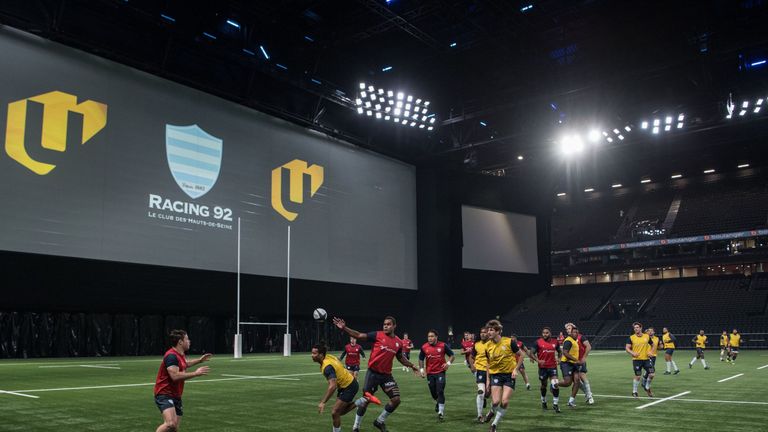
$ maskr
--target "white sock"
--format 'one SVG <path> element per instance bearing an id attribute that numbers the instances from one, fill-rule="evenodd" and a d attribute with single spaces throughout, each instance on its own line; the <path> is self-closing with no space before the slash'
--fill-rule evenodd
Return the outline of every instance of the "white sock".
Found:
<path id="1" fill-rule="evenodd" d="M 703 359 L 701 359 L 702 363 L 705 368 L 707 367 L 706 361 Z"/>
<path id="2" fill-rule="evenodd" d="M 482 393 L 477 395 L 476 400 L 476 404 L 478 416 L 479 417 L 483 415 L 482 410 L 483 412 L 483 408 L 484 396 Z"/>
<path id="3" fill-rule="evenodd" d="M 497 426 L 501 419 L 504 415 L 506 413 L 506 409 L 502 408 L 498 408 L 496 414 L 496 415 L 492 424 Z"/>
<path id="4" fill-rule="evenodd" d="M 650 389 L 651 379 L 649 378 L 645 380 L 644 388 L 647 390 Z"/>
<path id="5" fill-rule="evenodd" d="M 572 396 L 569 397 L 569 401 L 568 403 L 570 404 L 575 403 L 575 398 Z"/>
<path id="6" fill-rule="evenodd" d="M 359 428 L 362 422 L 363 416 L 356 414 L 355 416 L 355 420 L 353 425 L 353 429 L 355 429 Z"/>
<path id="7" fill-rule="evenodd" d="M 591 387 L 589 381 L 581 381 L 584 383 L 585 393 L 588 398 L 591 398 L 592 396 Z"/>
<path id="8" fill-rule="evenodd" d="M 342 428 L 341 430 L 341 427 L 333 427 L 333 432 L 341 432 Z"/>
<path id="9" fill-rule="evenodd" d="M 438 404 L 438 409 L 439 414 L 444 414 L 444 412 L 445 404 Z"/>
<path id="10" fill-rule="evenodd" d="M 377 419 L 379 423 L 385 423 L 385 422 L 387 418 L 391 413 L 384 409 Z"/>
<path id="11" fill-rule="evenodd" d="M 633 380 L 633 393 L 637 393 L 638 389 L 639 381 L 637 380 Z"/>
<path id="12" fill-rule="evenodd" d="M 666 372 L 670 373 L 671 371 L 671 363 L 672 362 L 668 361 L 666 363 Z"/>
<path id="13" fill-rule="evenodd" d="M 542 403 L 546 403 L 546 398 L 545 396 L 541 396 L 541 401 Z"/>
<path id="14" fill-rule="evenodd" d="M 675 362 L 673 361 L 671 361 L 673 367 L 675 371 L 678 371 L 679 370 Z"/>
<path id="15" fill-rule="evenodd" d="M 586 389 L 585 385 L 583 381 L 580 381 L 579 388 L 580 388 L 582 392 L 586 393 Z"/>
<path id="16" fill-rule="evenodd" d="M 693 365 L 696 361 L 697 360 L 695 356 L 690 363 L 690 365 Z"/>
<path id="17" fill-rule="evenodd" d="M 553 397 L 553 403 L 554 405 L 558 405 L 559 403 L 559 397 Z"/>

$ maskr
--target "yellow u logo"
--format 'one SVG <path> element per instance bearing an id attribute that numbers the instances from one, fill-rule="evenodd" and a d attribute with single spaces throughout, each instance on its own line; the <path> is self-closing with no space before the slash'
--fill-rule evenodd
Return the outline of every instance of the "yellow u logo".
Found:
<path id="1" fill-rule="evenodd" d="M 308 166 L 307 162 L 296 159 L 272 170 L 272 178 L 271 201 L 273 209 L 288 220 L 293 222 L 299 214 L 289 211 L 284 206 L 282 200 L 282 170 L 286 169 L 290 172 L 289 181 L 289 197 L 291 202 L 299 204 L 303 203 L 304 199 L 303 177 L 305 174 L 310 176 L 310 198 L 314 195 L 324 182 L 324 167 L 315 164 Z"/>
<path id="2" fill-rule="evenodd" d="M 54 91 L 26 99 L 9 103 L 5 147 L 7 154 L 22 165 L 39 175 L 46 175 L 56 167 L 55 165 L 34 160 L 27 152 L 24 140 L 26 128 L 27 101 L 43 104 L 42 140 L 41 146 L 46 149 L 62 152 L 66 151 L 67 123 L 69 111 L 83 115 L 83 123 L 81 144 L 84 144 L 105 127 L 107 120 L 107 105 L 94 101 L 88 100 L 78 104 L 76 96 L 58 91 Z"/>

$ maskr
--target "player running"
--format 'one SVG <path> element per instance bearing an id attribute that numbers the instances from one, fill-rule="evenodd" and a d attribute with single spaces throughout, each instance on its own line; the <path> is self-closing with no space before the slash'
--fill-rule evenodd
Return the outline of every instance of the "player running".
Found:
<path id="1" fill-rule="evenodd" d="M 704 351 L 708 342 L 708 339 L 703 329 L 691 340 L 695 345 L 697 351 L 696 355 L 689 364 L 689 369 L 692 368 L 697 359 L 700 359 L 703 365 L 705 370 L 709 369 L 704 356 Z"/>
<path id="2" fill-rule="evenodd" d="M 575 325 L 571 325 L 570 335 L 565 338 L 561 349 L 562 355 L 560 362 L 560 368 L 563 375 L 563 380 L 558 383 L 558 387 L 568 387 L 572 386 L 571 395 L 567 404 L 568 408 L 576 408 L 575 397 L 579 389 L 579 385 L 580 345 L 578 344 L 579 330 Z"/>
<path id="3" fill-rule="evenodd" d="M 522 358 L 522 353 L 523 353 L 530 358 L 532 358 L 529 350 L 521 340 L 517 339 L 517 334 L 512 334 L 511 337 L 512 341 L 517 344 L 521 354 L 518 355 L 519 367 L 518 372 L 523 378 L 526 386 L 526 390 L 530 390 L 531 386 L 525 370 L 524 358 Z"/>
<path id="4" fill-rule="evenodd" d="M 645 332 L 649 335 L 651 344 L 651 348 L 649 352 L 649 359 L 655 371 L 656 360 L 659 347 L 660 341 L 659 337 L 655 335 L 655 330 L 653 327 L 649 327 Z M 642 384 L 644 388 L 648 378 L 647 370 L 642 379 Z"/>
<path id="5" fill-rule="evenodd" d="M 359 398 L 355 403 L 358 408 L 353 427 L 353 432 L 359 432 L 361 423 L 369 403 L 378 401 L 373 395 L 380 386 L 390 399 L 382 412 L 373 423 L 374 427 L 383 432 L 387 431 L 385 424 L 387 417 L 394 412 L 401 402 L 399 388 L 392 374 L 392 365 L 395 358 L 403 365 L 417 372 L 417 367 L 402 355 L 403 343 L 395 334 L 396 322 L 394 317 L 388 316 L 384 318 L 382 330 L 362 333 L 347 327 L 343 319 L 334 317 L 333 322 L 335 326 L 361 342 L 370 340 L 373 344 L 368 362 L 368 368 L 366 372 L 363 397 Z"/>
<path id="6" fill-rule="evenodd" d="M 488 335 L 486 326 L 480 329 L 480 340 L 475 343 L 470 360 L 470 369 L 475 375 L 477 387 L 476 405 L 477 411 L 477 422 L 483 423 L 483 410 L 486 404 L 486 400 L 490 394 L 490 389 L 487 371 L 488 364 L 487 351 Z"/>
<path id="7" fill-rule="evenodd" d="M 729 362 L 733 365 L 735 365 L 736 358 L 739 353 L 739 348 L 742 341 L 742 338 L 738 330 L 734 328 L 730 336 L 729 341 Z"/>
<path id="8" fill-rule="evenodd" d="M 652 341 L 650 336 L 643 332 L 642 324 L 638 322 L 634 322 L 633 327 L 634 333 L 628 339 L 624 350 L 632 357 L 634 373 L 633 388 L 632 396 L 638 398 L 638 386 L 644 369 L 647 377 L 643 379 L 643 387 L 649 397 L 653 397 L 653 393 L 651 389 L 651 383 L 655 375 L 655 370 L 649 356 L 652 346 Z"/>
<path id="9" fill-rule="evenodd" d="M 354 409 L 355 407 L 354 399 L 359 389 L 359 385 L 354 375 L 347 370 L 342 364 L 340 360 L 331 355 L 327 354 L 327 348 L 323 345 L 319 345 L 312 346 L 311 356 L 313 361 L 321 365 L 321 372 L 328 382 L 328 387 L 318 405 L 318 410 L 321 415 L 324 411 L 327 402 L 332 396 L 334 391 L 337 391 L 337 398 L 331 412 L 333 432 L 341 432 L 341 417 Z"/>
<path id="10" fill-rule="evenodd" d="M 662 342 L 665 352 L 664 357 L 665 355 L 666 370 L 664 375 L 668 375 L 672 374 L 671 369 L 674 368 L 674 373 L 675 375 L 681 372 L 672 358 L 675 350 L 676 337 L 670 333 L 668 327 L 663 327 Z"/>
<path id="11" fill-rule="evenodd" d="M 587 375 L 588 370 L 587 369 L 586 359 L 591 350 L 591 344 L 584 335 L 579 332 L 577 342 L 579 345 L 579 365 L 577 371 L 579 375 L 579 387 L 585 395 L 585 400 L 589 406 L 595 403 Z M 575 325 L 572 323 L 566 323 L 565 327 L 568 333 L 571 334 L 571 328 Z"/>
<path id="12" fill-rule="evenodd" d="M 471 333 L 465 330 L 461 345 L 462 346 L 461 353 L 466 357 L 464 362 L 467 367 L 471 366 L 470 365 L 470 357 L 472 353 L 472 348 L 473 350 L 475 342 Z"/>
<path id="13" fill-rule="evenodd" d="M 726 355 L 730 362 L 729 343 L 729 336 L 727 330 L 723 330 L 719 340 L 720 350 L 720 360 L 721 362 L 725 361 Z"/>
<path id="14" fill-rule="evenodd" d="M 451 365 L 455 358 L 454 353 L 447 344 L 438 340 L 438 336 L 435 330 L 428 331 L 428 341 L 422 345 L 419 356 L 419 370 L 422 378 L 427 378 L 430 392 L 432 397 L 436 402 L 435 410 L 438 412 L 438 421 L 444 421 L 445 399 L 446 371 Z M 447 355 L 449 360 L 444 359 Z"/>
<path id="15" fill-rule="evenodd" d="M 186 360 L 186 353 L 190 350 L 191 342 L 185 330 L 172 330 L 169 335 L 171 347 L 165 353 L 157 375 L 154 389 L 155 401 L 163 417 L 163 423 L 157 428 L 155 432 L 173 432 L 178 431 L 183 413 L 182 396 L 185 381 L 199 376 L 206 375 L 209 371 L 209 366 L 203 366 L 192 372 L 186 372 L 187 368 L 209 360 L 213 354 L 206 353 L 198 359 Z"/>
<path id="16" fill-rule="evenodd" d="M 531 358 L 538 363 L 538 368 L 539 374 L 542 409 L 547 410 L 547 400 L 546 396 L 547 392 L 548 382 L 553 396 L 553 409 L 556 413 L 560 413 L 559 404 L 559 394 L 557 364 L 557 355 L 560 354 L 561 348 L 556 339 L 552 338 L 550 327 L 544 327 L 541 332 L 541 336 L 534 344 L 531 349 Z"/>
<path id="17" fill-rule="evenodd" d="M 496 432 L 499 423 L 507 411 L 509 401 L 514 391 L 518 368 L 518 346 L 508 337 L 501 337 L 503 327 L 498 320 L 491 320 L 486 325 L 489 339 L 486 352 L 488 359 L 488 370 L 490 377 L 492 404 L 492 408 L 485 417 L 485 422 L 493 421 L 489 432 Z"/>
<path id="18" fill-rule="evenodd" d="M 359 345 L 354 337 L 350 337 L 350 342 L 345 347 L 338 360 L 345 360 L 345 367 L 353 374 L 354 378 L 358 377 L 360 366 L 360 359 L 365 357 L 363 348 Z"/>
<path id="19" fill-rule="evenodd" d="M 403 341 L 403 355 L 404 355 L 406 359 L 410 361 L 410 352 L 414 347 L 414 346 L 412 342 L 409 338 L 409 337 L 408 333 L 404 333 L 403 336 L 402 343 Z M 403 365 L 402 370 L 405 372 L 409 371 L 409 368 Z"/>

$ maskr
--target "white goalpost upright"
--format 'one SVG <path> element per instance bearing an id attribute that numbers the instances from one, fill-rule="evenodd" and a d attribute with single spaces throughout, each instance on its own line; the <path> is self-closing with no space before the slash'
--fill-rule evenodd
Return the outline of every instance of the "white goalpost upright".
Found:
<path id="1" fill-rule="evenodd" d="M 289 325 L 290 313 L 290 261 L 291 229 L 290 224 L 287 229 L 287 260 L 286 283 L 286 318 L 285 322 L 247 322 L 241 321 L 241 220 L 238 216 L 237 239 L 237 301 L 236 322 L 237 320 L 236 333 L 234 339 L 234 358 L 238 359 L 242 357 L 242 340 L 241 325 L 285 326 L 285 332 L 283 336 L 283 356 L 291 356 L 291 337 Z"/>

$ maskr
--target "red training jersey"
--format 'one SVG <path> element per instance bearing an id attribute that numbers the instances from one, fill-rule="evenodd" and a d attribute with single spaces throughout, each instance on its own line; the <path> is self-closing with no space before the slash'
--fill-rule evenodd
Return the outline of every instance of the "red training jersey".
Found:
<path id="1" fill-rule="evenodd" d="M 587 340 L 585 337 L 584 339 L 582 334 L 578 334 L 577 342 L 579 347 L 579 360 L 582 360 L 585 354 L 585 346 L 583 342 Z"/>
<path id="2" fill-rule="evenodd" d="M 475 342 L 473 340 L 469 340 L 463 339 L 461 343 L 462 345 L 462 351 L 464 354 L 467 360 L 469 360 L 471 354 L 474 347 Z"/>
<path id="3" fill-rule="evenodd" d="M 368 363 L 368 368 L 373 371 L 380 374 L 391 374 L 392 369 L 392 365 L 396 355 L 398 355 L 402 352 L 403 342 L 396 336 L 388 336 L 382 331 L 377 331 L 367 333 L 367 339 L 373 343 Z"/>
<path id="4" fill-rule="evenodd" d="M 403 343 L 402 349 L 403 353 L 409 353 L 411 350 L 412 341 L 411 340 L 406 338 L 407 339 L 402 339 L 402 345 Z"/>
<path id="5" fill-rule="evenodd" d="M 552 338 L 547 339 L 539 338 L 536 342 L 534 346 L 537 353 L 537 356 L 540 361 L 539 366 L 541 368 L 557 368 L 557 352 L 559 345 L 560 347 L 559 341 Z"/>
<path id="6" fill-rule="evenodd" d="M 187 363 L 184 355 L 180 353 L 171 347 L 165 354 L 157 375 L 154 391 L 155 396 L 160 395 L 167 395 L 173 398 L 181 399 L 184 387 L 184 381 L 180 380 L 175 382 L 171 379 L 170 375 L 166 369 L 171 366 L 177 366 L 180 372 L 184 372 L 187 368 Z"/>
<path id="7" fill-rule="evenodd" d="M 557 341 L 560 346 L 562 346 L 565 339 L 565 337 L 564 335 L 560 335 L 557 337 Z"/>
<path id="8" fill-rule="evenodd" d="M 426 368 L 426 373 L 430 375 L 442 373 L 446 371 L 446 355 L 450 357 L 454 355 L 451 349 L 443 342 L 439 341 L 432 345 L 426 342 L 422 345 L 419 357 L 420 360 L 425 361 Z"/>
<path id="9" fill-rule="evenodd" d="M 358 344 L 353 345 L 347 344 L 344 351 L 343 355 L 345 358 L 345 364 L 348 366 L 360 366 L 360 357 L 363 352 L 362 347 Z"/>

